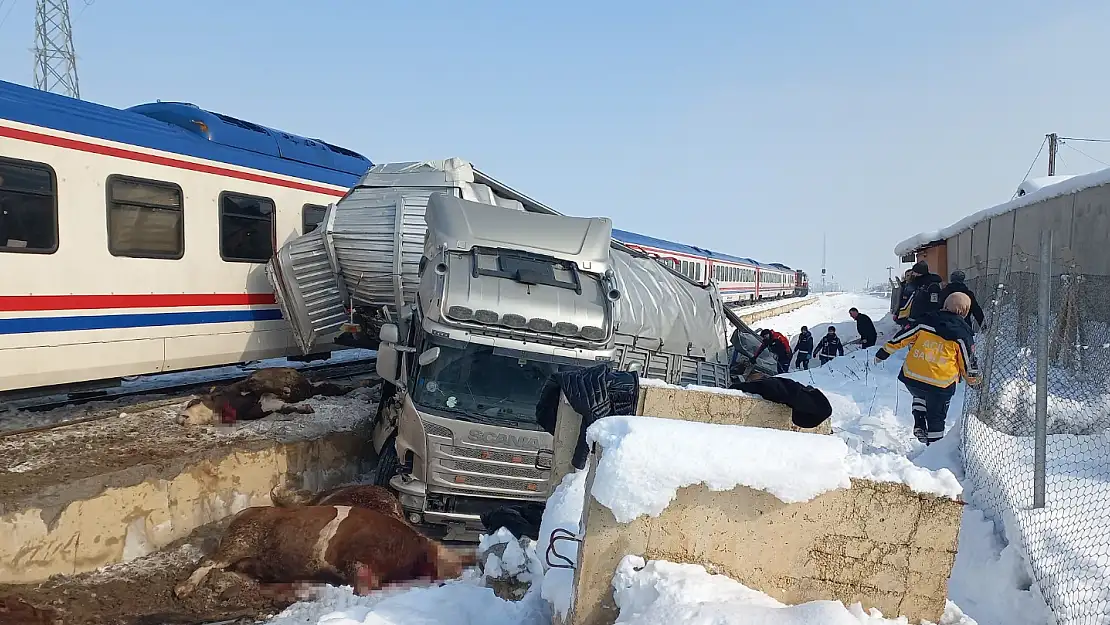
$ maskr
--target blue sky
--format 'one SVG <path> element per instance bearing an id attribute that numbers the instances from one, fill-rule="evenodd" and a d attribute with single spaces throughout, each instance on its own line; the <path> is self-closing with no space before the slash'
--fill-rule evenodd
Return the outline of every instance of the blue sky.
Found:
<path id="1" fill-rule="evenodd" d="M 971 212 L 1009 199 L 1048 131 L 1073 136 L 1110 137 L 1105 59 L 1110 58 L 1110 3 L 1009 0 L 904 2 L 585 2 L 406 2 L 251 0 L 138 1 L 71 0 L 83 98 L 120 107 L 157 99 L 179 100 L 358 150 L 377 162 L 462 156 L 510 185 L 570 215 L 610 215 L 617 227 L 820 272 L 822 232 L 828 235 L 828 272 L 852 288 L 885 277 L 895 243 L 921 230 L 942 227 Z M 34 0 L 0 0 L 0 79 L 31 84 Z M 1103 166 L 1066 146 L 1060 152 L 1059 173 L 1083 173 Z M 1110 163 L 1110 145 L 1074 144 L 1093 157 Z M 1044 155 L 1032 175 L 1044 175 Z"/>

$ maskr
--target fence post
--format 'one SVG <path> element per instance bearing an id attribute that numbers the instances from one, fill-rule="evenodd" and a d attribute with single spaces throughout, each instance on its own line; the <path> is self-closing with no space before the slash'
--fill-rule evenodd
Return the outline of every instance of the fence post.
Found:
<path id="1" fill-rule="evenodd" d="M 1048 379 L 1049 323 L 1051 288 L 1051 257 L 1052 231 L 1047 229 L 1041 232 L 1037 334 L 1036 352 L 1037 356 L 1036 385 L 1034 481 L 1034 498 L 1033 507 L 1039 509 L 1045 507 Z"/>

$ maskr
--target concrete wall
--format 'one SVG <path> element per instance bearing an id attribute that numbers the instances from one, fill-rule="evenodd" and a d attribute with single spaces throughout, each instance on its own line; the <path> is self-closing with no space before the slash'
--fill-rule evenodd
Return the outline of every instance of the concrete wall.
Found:
<path id="1" fill-rule="evenodd" d="M 203 525 L 218 521 L 245 508 L 272 504 L 268 493 L 275 486 L 290 479 L 316 491 L 357 478 L 361 438 L 350 430 L 311 439 L 287 442 L 247 440 L 228 441 L 211 452 L 186 461 L 146 467 L 145 477 L 62 502 L 51 501 L 50 506 L 5 502 L 0 520 L 0 583 L 28 583 L 44 581 L 52 575 L 80 573 L 141 557 L 188 535 Z M 111 479 L 102 474 L 95 479 Z"/>
<path id="2" fill-rule="evenodd" d="M 852 488 L 829 492 L 805 503 L 787 504 L 765 492 L 743 487 L 716 493 L 701 485 L 680 489 L 675 500 L 658 518 L 641 517 L 626 525 L 618 524 L 609 510 L 588 495 L 582 520 L 586 528 L 575 573 L 575 596 L 565 622 L 571 625 L 610 625 L 618 614 L 612 595 L 611 579 L 621 558 L 629 554 L 672 562 L 701 564 L 712 572 L 725 575 L 790 605 L 815 600 L 838 600 L 880 610 L 888 618 L 904 615 L 912 622 L 941 620 L 947 594 L 947 582 L 956 554 L 962 506 L 953 500 L 917 494 L 903 485 L 853 480 Z M 586 493 L 592 485 L 592 470 Z"/>
<path id="3" fill-rule="evenodd" d="M 642 386 L 636 414 L 657 417 L 716 424 L 739 425 L 824 434 L 831 434 L 831 421 L 827 420 L 815 429 L 804 429 L 794 426 L 791 420 L 791 409 L 784 405 L 771 402 L 758 397 L 663 387 Z"/>
<path id="4" fill-rule="evenodd" d="M 763 319 L 783 314 L 815 302 L 817 298 L 811 297 L 808 297 L 783 303 L 783 305 L 746 312 L 741 308 L 734 310 L 745 323 L 750 324 Z"/>
<path id="5" fill-rule="evenodd" d="M 815 429 L 804 429 L 793 426 L 790 407 L 755 397 L 668 387 L 640 386 L 636 415 L 717 424 L 738 425 L 831 435 L 831 420 L 827 420 Z M 561 395 L 553 445 L 555 450 L 551 485 L 557 485 L 572 469 L 571 460 L 579 437 L 581 418 Z"/>

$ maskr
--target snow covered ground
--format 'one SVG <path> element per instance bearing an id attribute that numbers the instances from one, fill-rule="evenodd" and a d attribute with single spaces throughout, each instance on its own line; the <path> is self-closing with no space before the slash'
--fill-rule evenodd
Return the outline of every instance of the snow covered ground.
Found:
<path id="1" fill-rule="evenodd" d="M 310 365 L 338 365 L 376 357 L 376 351 L 363 349 L 344 349 L 333 352 L 330 358 L 309 363 L 281 358 L 268 359 L 233 365 L 131 377 L 121 381 L 118 390 L 130 393 L 154 395 L 160 391 L 182 385 L 203 384 L 247 376 L 255 370 L 276 367 L 290 367 L 300 369 Z M 46 411 L 33 411 L 21 409 L 38 402 L 51 399 L 60 401 L 66 399 L 65 395 L 43 395 L 0 403 L 0 432 L 43 426 L 74 419 L 74 408 L 68 405 Z M 109 397 L 101 401 L 95 401 L 84 405 L 83 409 L 92 410 L 113 406 L 120 401 L 134 404 L 140 396 L 131 395 L 122 399 Z"/>
<path id="2" fill-rule="evenodd" d="M 696 566 L 661 562 L 645 562 L 631 553 L 614 576 L 614 595 L 620 610 L 619 624 L 640 625 L 681 622 L 690 625 L 760 624 L 787 625 L 802 623 L 877 625 L 907 621 L 885 619 L 856 607 L 823 601 L 788 607 L 760 592 Z M 353 596 L 348 588 L 326 588 L 317 601 L 299 603 L 271 621 L 269 625 L 486 625 L 546 625 L 551 622 L 551 604 L 565 612 L 573 571 L 553 568 L 517 602 L 498 599 L 476 571 L 443 586 L 392 590 L 363 598 Z M 822 367 L 790 373 L 788 377 L 822 388 L 833 407 L 833 430 L 854 457 L 897 458 L 902 471 L 908 458 L 924 469 L 965 479 L 959 444 L 959 417 L 962 413 L 963 390 L 958 391 L 949 412 L 949 436 L 927 449 L 913 437 L 909 395 L 895 378 L 905 354 L 898 354 L 877 367 L 871 361 L 873 351 L 850 353 Z M 1050 622 L 1049 612 L 1033 582 L 1021 549 L 1006 542 L 1001 528 L 971 504 L 964 509 L 958 554 L 949 585 L 949 605 L 942 622 L 946 625 L 1042 625 Z M 817 337 L 833 322 L 845 342 L 858 337 L 847 311 L 852 305 L 871 316 L 883 335 L 894 330 L 887 314 L 888 300 L 856 294 L 823 295 L 812 305 L 759 323 L 793 335 L 806 324 Z M 549 533 L 558 526 L 576 533 L 585 493 L 585 472 L 568 475 L 549 501 L 535 552 L 545 554 Z M 557 544 L 557 552 L 575 559 L 575 544 L 568 541 Z M 645 501 L 630 503 L 629 513 L 657 507 L 659 502 Z"/>
<path id="3" fill-rule="evenodd" d="M 814 303 L 784 314 L 760 320 L 751 324 L 753 330 L 768 328 L 779 332 L 790 338 L 793 344 L 802 326 L 807 326 L 814 337 L 815 343 L 826 333 L 829 326 L 835 326 L 838 335 L 845 346 L 846 352 L 854 348 L 846 344 L 859 338 L 855 322 L 849 315 L 848 310 L 854 306 L 873 320 L 881 334 L 885 328 L 892 331 L 894 327 L 889 314 L 889 300 L 853 293 L 819 294 Z"/>

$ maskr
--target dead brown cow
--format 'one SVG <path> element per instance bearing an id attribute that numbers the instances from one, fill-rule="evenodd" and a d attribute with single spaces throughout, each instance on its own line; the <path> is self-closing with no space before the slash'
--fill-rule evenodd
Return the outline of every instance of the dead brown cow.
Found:
<path id="1" fill-rule="evenodd" d="M 387 488 L 374 485 L 351 485 L 328 490 L 315 494 L 305 490 L 298 490 L 279 485 L 270 491 L 270 496 L 275 506 L 288 508 L 302 506 L 349 506 L 373 510 L 405 521 L 404 511 L 397 497 Z"/>
<path id="2" fill-rule="evenodd" d="M 208 393 L 190 401 L 178 416 L 177 423 L 184 425 L 209 425 L 219 423 L 232 423 L 239 420 L 256 420 L 275 412 L 286 413 L 312 414 L 313 410 L 310 406 L 298 406 L 292 405 L 315 396 L 334 396 L 346 394 L 365 383 L 356 386 L 346 387 L 330 383 L 314 384 L 295 368 L 285 367 L 275 367 L 254 371 L 245 379 L 221 388 L 214 388 Z"/>
<path id="3" fill-rule="evenodd" d="M 350 585 L 362 596 L 387 584 L 422 579 L 437 581 L 458 577 L 464 568 L 476 562 L 476 553 L 453 551 L 422 535 L 401 520 L 372 510 L 346 506 L 307 506 L 291 508 L 267 507 L 247 508 L 232 520 L 216 552 L 201 562 L 191 576 L 174 589 L 178 599 L 189 597 L 212 570 L 228 570 L 248 576 L 264 584 L 287 584 L 291 582 L 324 582 Z"/>

